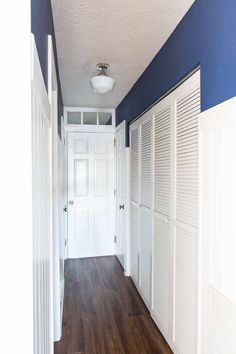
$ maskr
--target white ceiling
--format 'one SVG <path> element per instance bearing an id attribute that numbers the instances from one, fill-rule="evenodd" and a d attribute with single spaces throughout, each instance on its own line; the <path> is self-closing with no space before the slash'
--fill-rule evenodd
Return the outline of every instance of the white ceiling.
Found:
<path id="1" fill-rule="evenodd" d="M 66 106 L 96 107 L 103 108 L 116 108 L 165 42 L 195 0 L 52 0 L 53 13 L 57 44 L 60 74 L 64 104 Z M 105 95 L 96 94 L 91 89 L 89 80 L 96 72 L 95 65 L 100 62 L 109 63 L 111 67 L 110 74 L 117 81 L 113 91 Z"/>

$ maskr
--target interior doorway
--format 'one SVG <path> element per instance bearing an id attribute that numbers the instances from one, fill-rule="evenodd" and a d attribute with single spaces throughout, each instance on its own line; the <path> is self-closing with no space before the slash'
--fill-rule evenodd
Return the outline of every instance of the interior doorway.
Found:
<path id="1" fill-rule="evenodd" d="M 68 258 L 78 258 L 102 256 L 114 254 L 114 133 L 70 132 L 68 134 L 68 232 Z"/>

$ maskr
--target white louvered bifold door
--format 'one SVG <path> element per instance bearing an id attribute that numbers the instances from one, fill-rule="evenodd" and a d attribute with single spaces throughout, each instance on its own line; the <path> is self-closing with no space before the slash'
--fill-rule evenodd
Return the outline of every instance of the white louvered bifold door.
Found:
<path id="1" fill-rule="evenodd" d="M 138 288 L 140 281 L 140 230 L 141 226 L 140 217 L 140 209 L 139 205 L 140 199 L 140 128 L 137 124 L 134 126 L 131 125 L 130 130 L 130 162 L 131 196 L 131 210 L 130 208 L 131 219 L 131 277 Z"/>
<path id="2" fill-rule="evenodd" d="M 200 72 L 197 72 L 186 81 L 174 92 L 175 108 L 175 211 L 175 220 L 174 271 L 174 304 L 173 323 L 174 327 L 173 336 L 173 340 L 180 353 L 187 354 L 193 354 L 197 353 L 197 300 L 198 278 L 198 115 L 200 111 Z"/>
<path id="3" fill-rule="evenodd" d="M 149 113 L 143 116 L 144 121 L 141 124 L 141 202 L 142 206 L 149 208 L 153 207 L 152 206 L 152 120 Z M 147 120 L 146 118 L 147 115 Z"/>
<path id="4" fill-rule="evenodd" d="M 152 188 L 152 173 L 153 169 L 152 164 L 152 115 L 149 110 L 141 119 L 140 131 L 141 139 L 141 218 L 140 263 L 140 283 L 141 293 L 144 300 L 147 306 L 150 307 L 151 303 L 151 278 L 152 246 L 152 210 L 151 210 L 153 202 L 152 201 L 153 197 Z"/>
<path id="5" fill-rule="evenodd" d="M 169 337 L 170 333 L 171 298 L 170 294 L 171 288 L 171 211 L 171 203 L 172 181 L 171 175 L 172 171 L 172 161 L 173 157 L 172 148 L 172 136 L 173 108 L 173 95 L 171 94 L 152 108 L 154 120 L 153 124 L 154 130 L 154 214 L 154 231 L 153 254 L 153 290 L 152 315 L 163 334 Z"/>
<path id="6" fill-rule="evenodd" d="M 139 191 L 140 171 L 139 150 L 139 127 L 137 127 L 132 130 L 131 128 L 130 135 L 130 144 L 131 162 L 130 160 L 131 166 L 131 200 L 137 203 L 139 202 Z"/>

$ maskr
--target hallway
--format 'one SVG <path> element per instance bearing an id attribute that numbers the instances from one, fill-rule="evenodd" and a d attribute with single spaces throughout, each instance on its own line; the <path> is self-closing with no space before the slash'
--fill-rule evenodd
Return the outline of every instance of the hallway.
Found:
<path id="1" fill-rule="evenodd" d="M 164 339 L 152 320 L 146 307 L 130 279 L 125 277 L 122 269 L 116 257 L 99 257 L 85 259 L 67 260 L 65 268 L 65 291 L 63 325 L 62 340 L 55 344 L 55 354 L 111 354 L 115 353 L 130 354 L 147 354 L 151 353 L 162 354 L 168 354 L 172 352 Z"/>

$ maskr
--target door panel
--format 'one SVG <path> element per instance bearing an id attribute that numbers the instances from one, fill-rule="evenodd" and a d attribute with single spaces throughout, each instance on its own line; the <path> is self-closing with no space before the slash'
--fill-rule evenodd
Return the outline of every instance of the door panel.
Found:
<path id="1" fill-rule="evenodd" d="M 175 256 L 174 263 L 175 277 L 174 300 L 175 307 L 174 308 L 174 331 L 173 336 L 176 346 L 180 349 L 181 353 L 195 353 L 197 346 L 197 301 L 198 279 L 197 266 L 198 268 L 198 246 L 197 229 L 182 223 L 177 222 L 175 229 Z M 186 337 L 186 331 L 188 331 L 188 335 Z"/>
<path id="2" fill-rule="evenodd" d="M 197 296 L 198 282 L 198 179 L 198 115 L 200 112 L 200 78 L 199 71 L 179 86 L 174 95 L 175 113 L 175 201 L 174 235 L 174 289 L 173 328 L 173 341 L 182 354 L 197 353 L 198 321 L 198 300 Z"/>
<path id="3" fill-rule="evenodd" d="M 131 276 L 137 286 L 139 286 L 140 280 L 140 210 L 139 206 L 135 203 L 131 201 Z"/>
<path id="4" fill-rule="evenodd" d="M 147 306 L 150 307 L 151 303 L 151 287 L 152 265 L 152 214 L 150 210 L 142 206 L 141 211 L 141 232 L 140 265 L 140 286 L 143 297 Z"/>
<path id="5" fill-rule="evenodd" d="M 153 207 L 152 206 L 152 123 L 151 119 L 146 119 L 141 125 L 141 204 L 149 208 Z"/>
<path id="6" fill-rule="evenodd" d="M 69 201 L 68 212 L 68 228 L 69 232 L 68 239 L 68 258 L 90 257 L 114 254 L 114 246 L 113 242 L 114 228 L 114 153 L 114 139 L 113 134 L 85 133 L 69 133 L 68 144 L 68 197 Z"/>
<path id="7" fill-rule="evenodd" d="M 139 200 L 139 191 L 140 175 L 140 171 L 139 150 L 139 127 L 138 127 L 130 131 L 130 139 L 131 159 L 131 200 L 137 202 L 138 204 Z"/>
<path id="8" fill-rule="evenodd" d="M 153 313 L 158 322 L 159 327 L 165 334 L 169 336 L 170 330 L 170 322 L 171 306 L 170 302 L 171 298 L 171 282 L 172 278 L 171 271 L 171 227 L 169 219 L 164 215 L 156 214 L 154 218 L 154 232 L 153 255 L 153 305 L 152 307 Z"/>

